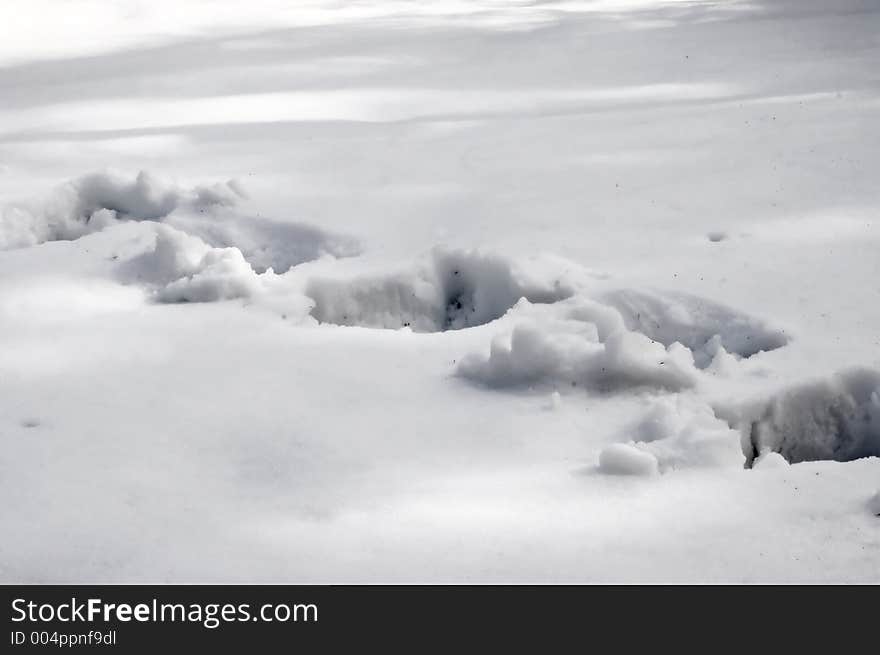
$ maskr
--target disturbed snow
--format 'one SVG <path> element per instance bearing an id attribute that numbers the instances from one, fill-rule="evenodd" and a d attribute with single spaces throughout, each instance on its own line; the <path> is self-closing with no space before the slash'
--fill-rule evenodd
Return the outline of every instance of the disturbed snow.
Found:
<path id="1" fill-rule="evenodd" d="M 0 546 L 4 581 L 385 580 L 878 580 L 880 553 L 876 500 L 880 483 L 880 291 L 876 138 L 870 130 L 880 96 L 867 64 L 877 53 L 877 11 L 854 1 L 848 13 L 833 3 L 645 3 L 617 7 L 483 7 L 466 26 L 446 14 L 349 21 L 329 10 L 314 25 L 147 45 L 132 36 L 130 51 L 3 64 L 0 85 L 21 91 L 4 115 L 30 117 L 3 129 L 0 230 L 0 483 L 7 499 L 2 519 L 17 535 Z M 119 83 L 118 70 L 166 84 L 164 94 L 124 108 L 103 95 Z M 241 96 L 191 113 L 186 83 L 209 99 L 230 84 Z M 155 70 L 145 51 L 183 62 L 179 71 Z M 55 76 L 82 69 L 84 77 L 61 90 Z M 841 58 L 815 58 L 816 38 Z M 293 79 L 300 91 L 268 100 Z"/>

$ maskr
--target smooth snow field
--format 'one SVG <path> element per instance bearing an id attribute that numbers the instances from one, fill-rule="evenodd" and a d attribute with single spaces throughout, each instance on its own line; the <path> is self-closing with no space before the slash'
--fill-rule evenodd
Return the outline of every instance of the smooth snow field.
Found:
<path id="1" fill-rule="evenodd" d="M 880 3 L 876 0 L 646 0 L 298 2 L 33 0 L 0 6 L 0 582 L 880 582 Z"/>

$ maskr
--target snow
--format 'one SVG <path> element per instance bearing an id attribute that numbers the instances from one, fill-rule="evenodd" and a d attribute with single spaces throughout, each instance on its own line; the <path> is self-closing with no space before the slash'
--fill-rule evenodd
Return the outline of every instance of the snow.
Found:
<path id="1" fill-rule="evenodd" d="M 163 182 L 147 172 L 141 171 L 131 180 L 111 172 L 91 173 L 70 181 L 56 189 L 46 202 L 36 205 L 33 210 L 13 205 L 5 208 L 0 225 L 0 246 L 11 248 L 26 246 L 54 240 L 71 240 L 112 225 L 117 219 L 152 220 L 164 218 L 185 203 L 198 212 L 214 205 L 235 204 L 235 182 L 185 190 Z"/>
<path id="2" fill-rule="evenodd" d="M 712 362 L 722 348 L 727 353 L 745 357 L 782 347 L 788 342 L 784 330 L 767 326 L 764 321 L 740 313 L 704 298 L 664 293 L 648 293 L 631 290 L 624 290 L 613 294 L 610 302 L 621 311 L 628 326 L 668 346 L 677 341 L 692 350 L 703 367 Z"/>
<path id="3" fill-rule="evenodd" d="M 785 390 L 779 394 L 742 412 L 740 421 L 745 422 L 753 451 L 758 454 L 767 451 L 779 452 L 790 462 L 820 460 L 834 460 L 847 461 L 864 457 L 880 457 L 880 372 L 866 369 L 852 369 L 835 374 L 829 379 L 806 383 Z"/>
<path id="4" fill-rule="evenodd" d="M 876 515 L 876 516 L 880 516 L 880 491 L 877 491 L 869 500 L 868 507 L 870 512 Z"/>
<path id="5" fill-rule="evenodd" d="M 162 288 L 158 294 L 159 300 L 165 302 L 206 302 L 252 296 L 259 288 L 259 280 L 238 249 L 232 248 L 217 249 L 213 248 L 206 253 L 194 268 Z"/>
<path id="6" fill-rule="evenodd" d="M 599 456 L 599 469 L 603 472 L 611 474 L 632 475 L 651 475 L 658 472 L 658 462 L 655 456 L 630 444 L 620 443 L 615 443 L 603 449 Z"/>
<path id="7" fill-rule="evenodd" d="M 529 282 L 528 273 L 520 275 L 510 260 L 487 253 L 436 248 L 428 259 L 413 270 L 380 277 L 359 276 L 350 280 L 313 279 L 305 292 L 316 301 L 314 316 L 321 322 L 379 328 L 393 328 L 410 327 L 417 332 L 432 332 L 461 329 L 491 322 L 503 315 L 521 299 L 541 303 L 549 303 L 571 295 L 572 291 L 558 278 Z"/>
<path id="8" fill-rule="evenodd" d="M 643 422 L 636 430 L 644 440 L 636 443 L 635 447 L 653 455 L 661 471 L 665 472 L 688 467 L 724 467 L 742 469 L 745 461 L 739 432 L 735 430 L 725 421 L 717 418 L 710 406 L 687 396 L 680 395 L 676 397 L 664 397 L 654 401 Z"/>
<path id="9" fill-rule="evenodd" d="M 866 0 L 494 2 L 234 3 L 77 1 L 16 6 L 0 55 L 0 518 L 11 538 L 0 540 L 0 580 L 7 582 L 880 582 L 880 329 L 878 83 L 878 7 Z"/>
<path id="10" fill-rule="evenodd" d="M 499 336 L 492 341 L 488 357 L 473 354 L 466 356 L 458 366 L 459 375 L 495 388 L 550 383 L 606 390 L 631 387 L 654 386 L 676 390 L 692 386 L 696 381 L 696 372 L 691 352 L 676 341 L 667 348 L 639 333 L 620 329 L 600 340 L 596 324 L 569 319 L 554 323 L 534 321 L 517 325 L 509 337 Z"/>
<path id="11" fill-rule="evenodd" d="M 767 451 L 755 459 L 752 466 L 753 468 L 758 470 L 765 469 L 773 469 L 784 468 L 790 465 L 788 462 L 783 456 L 776 452 L 772 451 Z"/>

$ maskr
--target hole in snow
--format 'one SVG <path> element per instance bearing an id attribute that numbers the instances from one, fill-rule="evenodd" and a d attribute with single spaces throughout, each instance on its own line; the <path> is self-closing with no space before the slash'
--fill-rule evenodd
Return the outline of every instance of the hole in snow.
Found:
<path id="1" fill-rule="evenodd" d="M 871 456 L 880 456 L 880 372 L 864 369 L 857 369 L 840 373 L 826 380 L 803 385 L 781 392 L 767 401 L 749 407 L 744 413 L 749 418 L 739 423 L 743 434 L 743 448 L 749 467 L 759 457 L 770 452 L 778 453 L 790 463 L 821 460 L 848 461 Z"/>
<path id="2" fill-rule="evenodd" d="M 527 281 L 505 258 L 472 251 L 454 251 L 437 249 L 426 262 L 414 270 L 385 276 L 356 278 L 352 280 L 315 279 L 310 282 L 306 293 L 316 302 L 311 314 L 320 322 L 342 325 L 392 329 L 408 327 L 417 332 L 436 332 L 461 329 L 488 323 L 502 316 L 523 297 L 534 303 L 549 303 L 569 297 L 573 291 L 556 278 L 546 282 Z"/>

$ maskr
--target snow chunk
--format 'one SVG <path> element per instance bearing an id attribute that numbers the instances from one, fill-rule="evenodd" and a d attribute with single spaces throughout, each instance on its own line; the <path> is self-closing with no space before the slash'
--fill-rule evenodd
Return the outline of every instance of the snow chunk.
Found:
<path id="1" fill-rule="evenodd" d="M 691 387 L 696 383 L 696 373 L 693 357 L 689 349 L 678 343 L 673 343 L 667 347 L 639 333 L 621 331 L 613 334 L 606 340 L 601 377 L 606 377 L 616 385 L 632 386 L 647 385 L 676 389 Z"/>
<path id="2" fill-rule="evenodd" d="M 154 250 L 143 260 L 145 271 L 157 281 L 169 282 L 185 276 L 190 276 L 197 272 L 204 257 L 210 252 L 211 248 L 199 238 L 169 227 L 157 226 L 156 231 L 156 242 Z"/>
<path id="3" fill-rule="evenodd" d="M 638 448 L 632 444 L 617 443 L 604 448 L 599 455 L 599 470 L 604 473 L 619 475 L 635 475 L 648 476 L 658 473 L 658 461 L 654 455 Z"/>
<path id="4" fill-rule="evenodd" d="M 127 264 L 129 274 L 156 285 L 156 298 L 161 302 L 206 302 L 236 298 L 248 298 L 258 293 L 262 288 L 261 276 L 256 273 L 237 248 L 213 248 L 198 238 L 167 226 L 157 224 L 155 248 Z"/>
<path id="5" fill-rule="evenodd" d="M 488 357 L 472 354 L 462 360 L 457 370 L 460 375 L 492 387 L 515 387 L 547 382 L 576 383 L 583 380 L 585 368 L 601 354 L 602 348 L 595 336 L 572 330 L 539 329 L 535 324 L 521 324 L 516 326 L 509 337 L 501 336 L 492 341 Z"/>
<path id="6" fill-rule="evenodd" d="M 602 326 L 591 322 L 569 319 L 518 324 L 509 337 L 501 336 L 492 341 L 488 355 L 472 354 L 463 358 L 457 369 L 458 374 L 493 388 L 501 388 L 554 383 L 606 390 L 644 386 L 661 387 L 675 390 L 693 386 L 698 378 L 689 350 L 677 343 L 667 348 L 643 335 L 619 328 L 605 337 L 605 332 L 614 321 L 606 320 Z M 584 303 L 569 316 L 596 315 L 608 319 L 608 315 L 598 311 L 593 303 Z"/>
<path id="7" fill-rule="evenodd" d="M 163 302 L 205 302 L 251 296 L 260 291 L 260 283 L 257 275 L 237 248 L 210 249 L 201 261 L 193 274 L 170 283 L 158 292 L 158 299 Z"/>
<path id="8" fill-rule="evenodd" d="M 739 432 L 733 429 L 724 421 L 716 417 L 710 407 L 691 398 L 679 395 L 656 399 L 636 429 L 636 434 L 642 440 L 631 443 L 632 448 L 652 455 L 656 459 L 660 473 L 683 468 L 710 467 L 743 468 L 745 460 L 741 447 Z"/>

